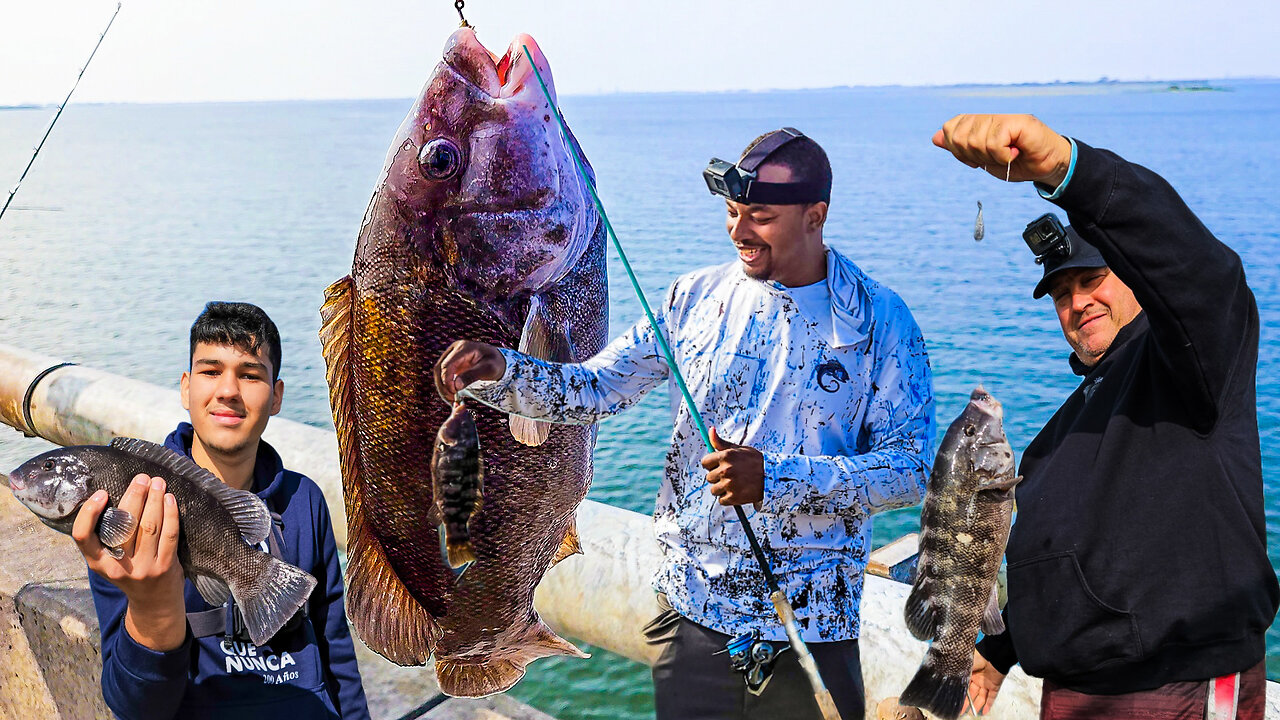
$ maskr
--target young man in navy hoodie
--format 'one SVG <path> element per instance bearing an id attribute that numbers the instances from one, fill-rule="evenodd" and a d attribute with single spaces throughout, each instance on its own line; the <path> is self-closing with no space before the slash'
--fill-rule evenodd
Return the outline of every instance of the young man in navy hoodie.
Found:
<path id="1" fill-rule="evenodd" d="M 273 514 L 274 554 L 312 574 L 318 582 L 305 609 L 263 647 L 227 634 L 226 611 L 208 605 L 184 574 L 176 555 L 179 527 L 177 507 L 162 478 L 136 477 L 119 506 L 140 518 L 138 531 L 118 561 L 104 550 L 93 531 L 106 498 L 92 497 L 79 514 L 72 534 L 86 558 L 101 632 L 103 697 L 115 714 L 125 720 L 213 719 L 365 720 L 369 715 L 343 606 L 343 584 L 330 516 L 319 488 L 309 477 L 284 469 L 277 451 L 260 439 L 270 416 L 280 412 L 284 388 L 279 376 L 281 353 L 277 327 L 259 307 L 245 303 L 210 302 L 194 323 L 190 335 L 190 369 L 181 376 L 181 399 L 191 418 L 168 436 L 164 445 L 188 456 L 232 488 L 255 491 Z"/>

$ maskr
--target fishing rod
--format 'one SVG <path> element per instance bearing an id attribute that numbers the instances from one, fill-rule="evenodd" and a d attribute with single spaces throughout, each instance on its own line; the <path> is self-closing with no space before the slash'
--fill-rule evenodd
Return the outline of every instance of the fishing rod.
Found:
<path id="1" fill-rule="evenodd" d="M 35 148 L 32 156 L 17 182 L 10 190 L 4 206 L 0 208 L 0 219 L 4 215 L 22 183 L 30 170 L 43 146 L 51 133 L 53 128 L 80 82 L 80 81 L 113 23 L 123 4 L 118 2 L 116 9 L 106 26 L 85 63 L 80 70 L 75 82 L 63 102 L 59 105 L 55 114 L 39 143 Z"/>
<path id="2" fill-rule="evenodd" d="M 708 430 L 686 385 L 685 381 L 624 251 L 610 222 L 598 194 L 569 138 L 569 132 L 561 114 L 527 46 L 521 46 L 554 113 L 578 172 L 588 189 L 649 322 L 669 368 L 693 420 L 709 452 L 715 452 Z M 779 586 L 768 561 L 741 506 L 735 504 L 734 509 L 754 555 L 765 577 L 770 593 L 770 599 L 784 627 L 789 643 L 814 690 L 814 695 L 825 720 L 841 720 L 838 710 L 820 675 L 816 663 L 799 633 L 794 612 L 789 600 Z"/>

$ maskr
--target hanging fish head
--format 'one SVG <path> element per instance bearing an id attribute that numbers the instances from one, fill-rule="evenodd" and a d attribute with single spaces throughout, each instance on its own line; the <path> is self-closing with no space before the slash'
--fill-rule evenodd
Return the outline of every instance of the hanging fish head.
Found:
<path id="1" fill-rule="evenodd" d="M 980 387 L 973 391 L 968 404 L 948 429 L 941 444 L 935 464 L 941 472 L 935 472 L 936 476 L 953 478 L 974 483 L 975 487 L 965 489 L 973 493 L 988 481 L 1009 476 L 1015 471 L 1012 451 L 1003 429 L 1003 408 L 995 398 Z M 972 463 L 972 472 L 953 472 L 957 463 Z"/>
<path id="2" fill-rule="evenodd" d="M 89 466 L 73 451 L 58 449 L 41 454 L 22 464 L 8 476 L 8 483 L 17 500 L 45 521 L 64 521 L 72 518 L 86 499 L 97 489 Z"/>
<path id="3" fill-rule="evenodd" d="M 500 58 L 480 44 L 471 28 L 460 28 L 447 40 L 443 57 L 396 135 L 386 162 L 386 176 L 380 192 L 397 205 L 400 215 L 414 227 L 406 250 L 423 264 L 427 273 L 441 272 L 457 287 L 466 287 L 486 299 L 535 294 L 565 277 L 586 251 L 597 217 L 588 187 L 575 167 L 575 154 L 587 167 L 575 141 L 564 137 L 533 69 L 535 63 L 555 98 L 548 62 L 532 37 L 519 34 Z"/>

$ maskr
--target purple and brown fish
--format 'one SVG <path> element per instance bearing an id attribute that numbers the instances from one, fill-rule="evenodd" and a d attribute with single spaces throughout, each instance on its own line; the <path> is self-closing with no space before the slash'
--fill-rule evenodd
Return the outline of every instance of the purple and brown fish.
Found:
<path id="1" fill-rule="evenodd" d="M 555 655 L 586 656 L 547 627 L 533 608 L 533 592 L 548 567 L 578 550 L 574 511 L 590 485 L 595 428 L 540 423 L 479 406 L 471 410 L 484 477 L 464 524 L 453 518 L 454 531 L 464 529 L 475 562 L 459 576 L 441 554 L 439 532 L 450 506 L 461 514 L 467 497 L 438 498 L 431 467 L 437 432 L 451 414 L 432 384 L 432 364 L 454 340 L 477 340 L 555 361 L 583 361 L 603 349 L 607 331 L 605 229 L 572 158 L 577 140 L 563 137 L 530 63 L 550 80 L 547 61 L 531 37 L 519 34 L 503 56 L 495 57 L 464 27 L 448 38 L 442 59 L 395 136 L 359 236 L 351 273 L 326 290 L 321 333 L 340 452 L 348 524 L 348 613 L 362 641 L 399 665 L 423 665 L 434 655 L 441 690 L 455 696 L 481 696 L 505 690 L 519 681 L 532 659 Z"/>

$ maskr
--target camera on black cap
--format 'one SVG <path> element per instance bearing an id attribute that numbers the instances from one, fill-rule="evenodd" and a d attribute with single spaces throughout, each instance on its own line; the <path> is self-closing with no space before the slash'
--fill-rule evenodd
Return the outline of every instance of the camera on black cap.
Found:
<path id="1" fill-rule="evenodd" d="M 1036 263 L 1041 264 L 1048 258 L 1058 256 L 1065 257 L 1070 256 L 1072 249 L 1071 242 L 1062 224 L 1053 213 L 1046 213 L 1028 224 L 1022 235 L 1025 242 L 1035 256 Z"/>

